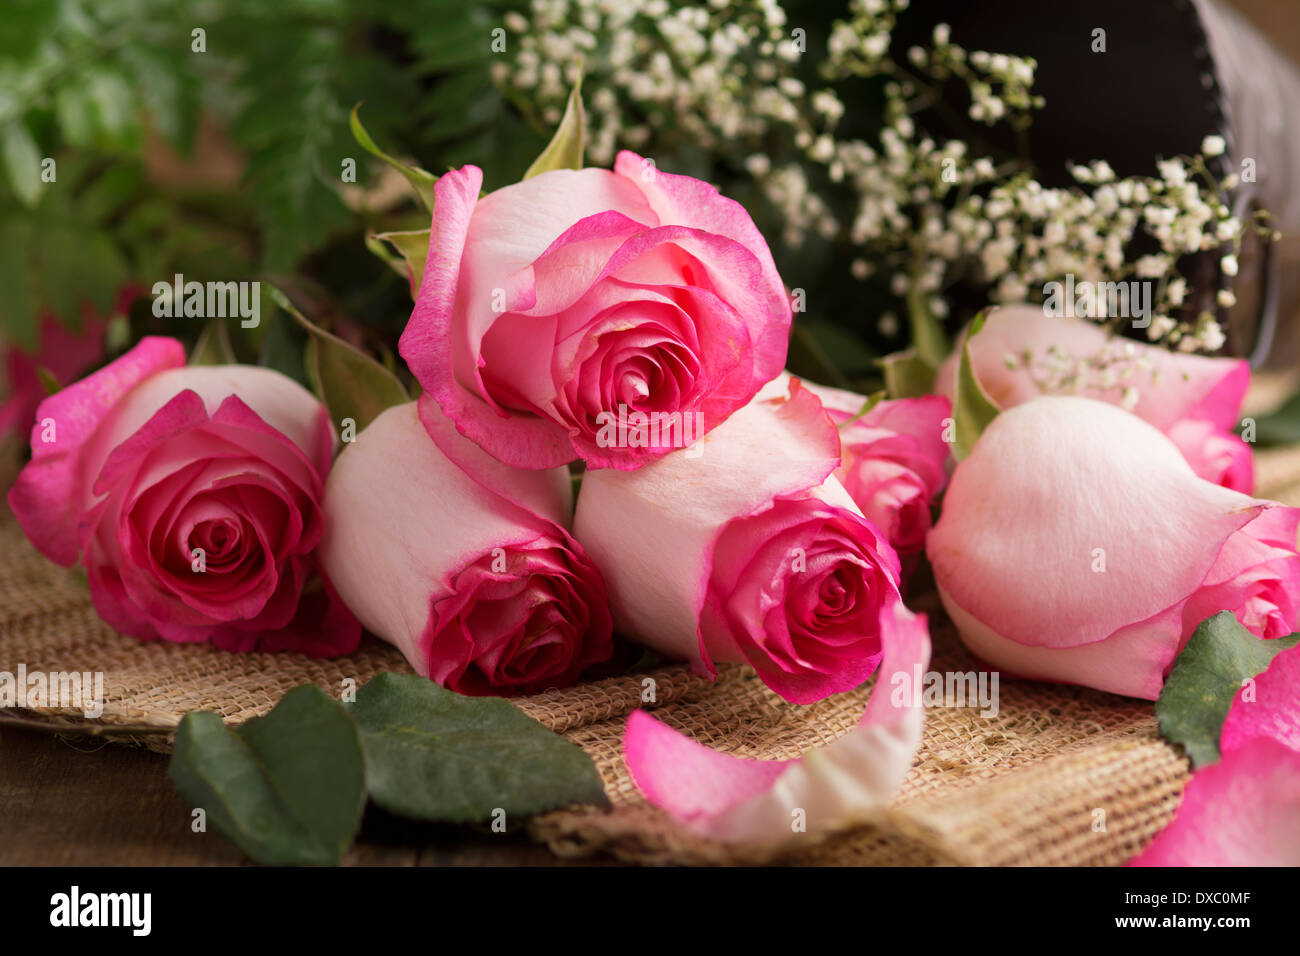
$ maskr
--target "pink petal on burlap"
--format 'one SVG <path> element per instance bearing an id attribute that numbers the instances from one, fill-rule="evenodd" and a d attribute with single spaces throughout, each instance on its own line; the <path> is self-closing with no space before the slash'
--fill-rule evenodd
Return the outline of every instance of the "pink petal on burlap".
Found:
<path id="1" fill-rule="evenodd" d="M 930 643 L 925 617 L 913 615 L 899 603 L 883 634 L 884 660 L 859 726 L 828 746 L 788 761 L 753 760 L 716 752 L 638 710 L 630 714 L 624 740 L 625 760 L 635 782 L 649 800 L 696 834 L 726 842 L 779 846 L 806 834 L 793 826 L 802 816 L 808 833 L 825 832 L 869 820 L 889 803 L 910 768 L 921 739 L 924 715 L 916 682 L 929 663 Z"/>
<path id="2" fill-rule="evenodd" d="M 1300 866 L 1300 753 L 1268 737 L 1256 737 L 1225 753 L 1220 762 L 1198 770 L 1186 787 L 1175 818 L 1129 866 Z"/>

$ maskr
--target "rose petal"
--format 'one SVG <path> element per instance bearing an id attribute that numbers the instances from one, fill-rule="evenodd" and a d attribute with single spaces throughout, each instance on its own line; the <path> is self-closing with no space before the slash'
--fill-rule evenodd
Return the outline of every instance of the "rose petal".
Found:
<path id="1" fill-rule="evenodd" d="M 184 365 L 185 358 L 182 344 L 173 339 L 149 336 L 113 363 L 42 401 L 31 434 L 32 458 L 8 493 L 9 505 L 30 540 L 46 557 L 66 567 L 77 560 L 77 524 L 85 507 L 89 486 L 98 471 L 86 467 L 83 451 L 102 424 L 112 416 L 123 396 L 142 382 L 164 370 Z M 56 441 L 42 442 L 42 420 L 53 420 Z"/>
<path id="2" fill-rule="evenodd" d="M 326 529 L 318 553 L 321 564 L 341 596 L 366 628 L 399 647 L 418 673 L 480 693 L 487 688 L 459 684 L 459 677 L 480 649 L 474 633 L 456 645 L 446 628 L 454 627 L 467 600 L 480 595 L 476 588 L 464 593 L 457 586 L 472 583 L 460 577 L 467 567 L 491 566 L 494 554 L 512 562 L 542 547 L 566 549 L 584 564 L 577 572 L 595 579 L 581 600 L 591 603 L 591 612 L 583 611 L 584 631 L 574 625 L 575 662 L 590 663 L 593 654 L 608 656 L 610 628 L 607 616 L 601 620 L 604 597 L 598 577 L 560 523 L 567 517 L 568 471 L 516 470 L 494 459 L 454 430 L 433 402 L 422 399 L 418 410 L 415 402 L 383 411 L 340 455 L 329 478 L 325 496 Z"/>
<path id="3" fill-rule="evenodd" d="M 1300 866 L 1300 753 L 1269 737 L 1251 737 L 1225 753 L 1221 760 L 1196 772 L 1185 788 L 1175 819 L 1129 865 L 1139 866 Z"/>
<path id="4" fill-rule="evenodd" d="M 699 617 L 709 579 L 713 547 L 723 527 L 733 519 L 769 508 L 775 498 L 805 493 L 824 484 L 838 463 L 838 436 L 814 395 L 796 385 L 790 399 L 751 403 L 686 450 L 676 451 L 636 471 L 596 470 L 586 472 L 574 520 L 575 534 L 604 576 L 617 629 L 665 653 L 694 660 L 701 669 L 709 667 L 700 656 Z M 855 507 L 839 487 L 845 506 Z"/>
<path id="5" fill-rule="evenodd" d="M 1133 348 L 1133 372 L 1126 378 L 1117 374 L 1117 384 L 1109 388 L 1092 387 L 1087 381 L 1071 393 L 1118 404 L 1127 388 L 1135 388 L 1139 397 L 1132 412 L 1164 432 L 1186 418 L 1208 420 L 1223 432 L 1238 426 L 1241 404 L 1250 380 L 1249 365 L 1245 360 L 1213 358 L 1183 353 L 1114 337 L 1092 321 L 1045 315 L 1040 307 L 1015 306 L 995 309 L 989 313 L 982 331 L 969 342 L 973 373 L 998 408 L 1006 409 L 1044 393 L 1032 369 L 1019 360 L 1010 368 L 1007 356 L 1019 357 L 1028 349 L 1036 365 L 1043 362 L 1051 348 L 1058 355 L 1082 360 L 1119 345 Z M 960 347 L 945 363 L 936 381 L 936 390 L 953 400 Z"/>
<path id="6" fill-rule="evenodd" d="M 1223 754 L 1239 749 L 1257 737 L 1269 737 L 1300 753 L 1300 644 L 1277 654 L 1267 668 L 1253 679 L 1253 687 L 1243 687 L 1237 694 L 1230 708 L 1222 728 L 1220 746 Z"/>
<path id="7" fill-rule="evenodd" d="M 624 740 L 625 761 L 634 780 L 650 802 L 663 809 L 692 832 L 721 841 L 773 846 L 789 843 L 798 836 L 792 828 L 795 810 L 804 811 L 808 832 L 826 832 L 869 820 L 890 802 L 911 766 L 921 739 L 924 713 L 916 694 L 901 693 L 928 665 L 930 644 L 924 616 L 914 616 L 899 604 L 884 633 L 885 658 L 859 727 L 827 746 L 790 761 L 753 760 L 713 751 L 639 710 L 630 714 Z"/>

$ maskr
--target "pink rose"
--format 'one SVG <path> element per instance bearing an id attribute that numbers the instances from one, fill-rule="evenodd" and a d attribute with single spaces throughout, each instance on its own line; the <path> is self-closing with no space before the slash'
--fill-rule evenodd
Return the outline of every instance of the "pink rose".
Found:
<path id="1" fill-rule="evenodd" d="M 51 313 L 44 314 L 40 321 L 37 351 L 31 356 L 15 345 L 4 350 L 4 375 L 9 397 L 0 403 L 0 439 L 10 436 L 24 434 L 29 430 L 40 402 L 46 397 L 46 388 L 39 373 L 42 368 L 48 370 L 59 384 L 68 383 L 104 359 L 104 338 L 109 320 L 95 313 L 88 305 L 83 311 L 79 329 L 68 329 Z M 124 313 L 142 290 L 132 285 L 122 290 L 111 313 Z"/>
<path id="2" fill-rule="evenodd" d="M 1250 448 L 1234 431 L 1239 425 L 1241 405 L 1251 379 L 1247 361 L 1174 352 L 1111 335 L 1091 321 L 1047 316 L 1038 306 L 1015 306 L 991 311 L 981 332 L 969 341 L 973 373 L 996 406 L 1004 410 L 1041 394 L 1075 394 L 1121 405 L 1171 437 L 1199 476 L 1247 494 L 1253 490 L 1253 464 Z M 940 368 L 935 390 L 953 399 L 960 348 Z"/>
<path id="3" fill-rule="evenodd" d="M 968 647 L 984 660 L 1022 676 L 1076 683 L 1131 696 L 1155 700 L 1175 657 L 1202 619 L 1227 609 L 1259 637 L 1294 630 L 1300 570 L 1295 541 L 1300 510 L 1250 498 L 1197 477 L 1172 443 L 1153 427 L 1111 405 L 1091 399 L 1059 396 L 1033 399 L 999 414 L 956 470 L 927 547 L 942 601 Z"/>
<path id="4" fill-rule="evenodd" d="M 581 457 L 596 467 L 635 468 L 720 424 L 783 368 L 792 311 L 767 246 L 744 209 L 698 179 L 658 172 L 650 162 L 623 151 L 613 169 L 556 170 L 479 197 L 482 171 L 468 165 L 439 179 L 425 277 L 399 349 L 413 373 L 459 430 L 506 464 L 547 469 Z M 622 433 L 611 427 L 616 420 L 632 423 Z"/>
<path id="5" fill-rule="evenodd" d="M 633 472 L 606 470 L 587 472 L 579 497 L 574 531 L 605 576 L 618 631 L 667 654 L 692 660 L 700 672 L 713 672 L 713 661 L 749 662 L 767 685 L 793 703 L 808 703 L 857 686 L 875 671 L 881 655 L 882 617 L 899 605 L 899 559 L 879 529 L 865 518 L 833 474 L 838 462 L 838 436 L 816 397 L 793 381 L 790 398 L 752 402 L 694 446 Z"/>
<path id="6" fill-rule="evenodd" d="M 931 526 L 931 508 L 935 498 L 945 488 L 948 478 L 945 468 L 950 448 L 944 440 L 945 422 L 951 418 L 951 402 L 940 394 L 879 402 L 863 415 L 867 397 L 852 392 L 803 382 L 803 386 L 818 397 L 838 429 L 841 446 L 841 463 L 834 473 L 867 518 L 883 531 L 904 562 L 924 549 L 925 538 Z M 758 398 L 786 394 L 790 377 L 787 373 L 763 388 Z"/>
<path id="7" fill-rule="evenodd" d="M 97 611 L 114 628 L 145 640 L 205 641 L 227 650 L 296 650 L 319 656 L 352 651 L 359 639 L 359 627 L 325 584 L 310 583 L 323 522 L 319 505 L 332 454 L 333 434 L 325 408 L 300 385 L 272 370 L 245 366 L 186 367 L 180 342 L 149 336 L 115 362 L 41 402 L 32 432 L 32 458 L 9 493 L 9 504 L 30 539 L 46 556 L 66 567 L 82 558 Z"/>
<path id="8" fill-rule="evenodd" d="M 343 598 L 368 630 L 398 647 L 418 673 L 460 693 L 477 695 L 521 693 L 571 684 L 584 669 L 612 654 L 611 624 L 602 578 L 565 528 L 573 496 L 566 468 L 522 471 L 499 463 L 459 434 L 427 398 L 382 412 L 339 456 L 328 482 L 324 507 L 330 522 L 321 548 L 322 562 Z"/>

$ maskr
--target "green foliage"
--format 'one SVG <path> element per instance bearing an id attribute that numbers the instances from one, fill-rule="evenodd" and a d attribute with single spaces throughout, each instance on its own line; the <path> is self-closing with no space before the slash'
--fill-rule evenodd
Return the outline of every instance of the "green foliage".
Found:
<path id="1" fill-rule="evenodd" d="M 269 714 L 230 730 L 215 712 L 187 713 L 179 728 L 168 773 L 190 808 L 203 810 L 210 825 L 257 862 L 273 865 L 335 865 L 359 827 L 365 797 L 364 762 L 357 728 L 341 705 L 312 684 L 289 691 Z"/>
<path id="2" fill-rule="evenodd" d="M 418 820 L 470 823 L 497 819 L 497 814 L 529 815 L 577 803 L 608 807 L 603 784 L 589 755 L 500 698 L 466 698 L 415 675 L 381 673 L 366 684 L 350 705 L 341 705 L 314 684 L 291 689 L 268 714 L 232 729 L 215 713 L 191 712 L 181 721 L 168 774 L 191 810 L 202 809 L 212 827 L 257 862 L 273 865 L 336 865 L 358 831 L 366 797 L 390 812 Z"/>
<path id="3" fill-rule="evenodd" d="M 1254 440 L 1264 446 L 1292 444 L 1300 442 L 1300 392 L 1292 395 L 1281 405 L 1269 414 L 1257 417 Z"/>
<path id="4" fill-rule="evenodd" d="M 312 272 L 314 260 L 338 244 L 352 251 L 342 270 L 336 256 L 321 273 L 338 302 L 365 321 L 385 321 L 404 290 L 368 257 L 355 255 L 365 232 L 401 232 L 428 227 L 428 213 L 411 206 L 382 212 L 384 222 L 366 221 L 343 202 L 344 162 L 356 161 L 358 189 L 367 186 L 380 167 L 354 140 L 347 118 L 353 104 L 365 100 L 366 132 L 399 156 L 417 156 L 434 170 L 471 160 L 515 181 L 546 142 L 492 85 L 493 39 L 503 12 L 523 2 L 468 3 L 433 0 L 375 4 L 361 0 L 208 0 L 199 7 L 162 0 L 12 0 L 0 44 L 0 237 L 8 254 L 0 265 L 0 328 L 3 338 L 31 348 L 41 312 L 52 310 L 67 324 L 76 324 L 86 300 L 103 307 L 128 279 L 149 286 L 178 272 L 198 281 L 256 279 L 258 270 Z M 156 164 L 163 151 L 171 151 L 170 163 L 212 161 L 212 150 L 194 153 L 200 127 L 223 150 L 240 182 L 157 176 Z M 203 327 L 172 324 L 131 327 L 196 340 Z M 235 354 L 245 361 L 259 342 L 235 340 Z M 41 162 L 56 162 L 56 181 L 41 181 Z"/>
<path id="5" fill-rule="evenodd" d="M 349 126 L 353 136 L 359 145 L 376 157 L 398 171 L 408 180 L 427 210 L 432 214 L 435 200 L 434 188 L 437 177 L 418 167 L 404 163 L 385 153 L 374 141 L 364 127 L 359 117 L 360 104 L 356 104 L 349 117 Z"/>
<path id="6" fill-rule="evenodd" d="M 1219 743 L 1224 722 L 1233 701 L 1243 682 L 1265 670 L 1277 654 L 1300 642 L 1300 635 L 1269 639 L 1259 639 L 1239 623 L 1231 612 L 1222 611 L 1200 623 L 1178 656 L 1157 700 L 1155 709 L 1162 735 L 1172 742 L 1182 745 L 1197 768 L 1217 761 L 1220 756 Z"/>
<path id="7" fill-rule="evenodd" d="M 969 455 L 982 433 L 998 414 L 999 410 L 986 393 L 975 375 L 971 362 L 969 348 L 970 341 L 982 330 L 985 320 L 984 313 L 979 313 L 972 322 L 961 347 L 961 355 L 956 384 L 956 393 L 953 411 L 955 439 L 953 451 L 954 457 L 960 461 Z"/>
<path id="8" fill-rule="evenodd" d="M 275 303 L 293 317 L 309 334 L 304 364 L 307 378 L 318 396 L 325 405 L 335 426 L 341 428 L 346 420 L 351 419 L 358 434 L 385 409 L 410 401 L 408 393 L 394 372 L 363 352 L 308 320 L 279 289 L 272 287 L 270 294 Z"/>
<path id="9" fill-rule="evenodd" d="M 450 822 L 486 822 L 498 808 L 509 814 L 532 814 L 577 803 L 608 805 L 603 786 L 590 758 L 580 748 L 534 721 L 504 699 L 464 697 L 416 675 L 379 674 L 361 690 L 351 711 L 361 731 L 365 754 L 367 787 L 371 799 L 388 810 L 411 818 Z"/>
<path id="10" fill-rule="evenodd" d="M 564 169 L 577 170 L 582 168 L 585 141 L 586 137 L 584 112 L 581 93 L 581 78 L 570 93 L 562 119 L 550 142 L 525 173 L 525 179 L 553 170 Z"/>

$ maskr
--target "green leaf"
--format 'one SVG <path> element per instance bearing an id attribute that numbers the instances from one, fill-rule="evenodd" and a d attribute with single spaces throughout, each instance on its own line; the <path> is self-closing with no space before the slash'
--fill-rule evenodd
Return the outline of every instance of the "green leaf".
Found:
<path id="1" fill-rule="evenodd" d="M 395 247 L 405 261 L 405 267 L 397 271 L 410 280 L 413 300 L 418 296 L 426 263 L 430 239 L 430 229 L 414 231 L 398 231 L 375 234 L 367 237 L 369 243 L 370 239 L 386 241 Z M 392 265 L 392 260 L 386 258 Z"/>
<path id="2" fill-rule="evenodd" d="M 385 673 L 373 678 L 358 694 L 351 711 L 360 731 L 365 755 L 367 788 L 372 801 L 389 811 L 417 819 L 462 823 L 488 820 L 498 808 L 510 815 L 529 815 L 577 803 L 609 805 L 592 759 L 580 748 L 542 726 L 503 699 L 463 697 L 419 676 Z"/>
<path id="3" fill-rule="evenodd" d="M 39 365 L 36 370 L 40 382 L 46 396 L 52 395 L 61 390 L 62 386 L 58 379 L 48 367 L 44 365 Z"/>
<path id="4" fill-rule="evenodd" d="M 17 119 L 9 122 L 0 131 L 0 160 L 6 177 L 18 199 L 26 206 L 33 207 L 41 195 L 41 158 L 37 147 L 25 123 Z"/>
<path id="5" fill-rule="evenodd" d="M 208 319 L 191 354 L 189 362 L 190 366 L 210 366 L 236 364 L 237 360 L 230 340 L 227 319 L 213 317 Z"/>
<path id="6" fill-rule="evenodd" d="M 1300 635 L 1269 639 L 1259 639 L 1240 624 L 1231 612 L 1222 611 L 1201 622 L 1177 658 L 1154 707 L 1161 733 L 1169 741 L 1182 745 L 1197 768 L 1219 760 L 1219 743 L 1223 725 L 1233 700 L 1244 681 L 1264 671 L 1278 653 L 1296 645 Z"/>
<path id="7" fill-rule="evenodd" d="M 582 80 L 580 76 L 570 95 L 560 124 L 550 142 L 522 177 L 527 179 L 542 173 L 559 169 L 582 169 L 585 138 L 585 117 L 581 95 Z"/>
<path id="8" fill-rule="evenodd" d="M 928 294 L 921 285 L 919 269 L 913 269 L 907 297 L 907 306 L 913 346 L 918 357 L 933 369 L 937 369 L 947 357 L 951 350 L 951 345 L 943 326 L 931 309 Z"/>
<path id="9" fill-rule="evenodd" d="M 1291 396 L 1279 407 L 1271 413 L 1256 417 L 1254 439 L 1259 445 L 1287 445 L 1300 443 L 1300 391 Z"/>
<path id="10" fill-rule="evenodd" d="M 359 118 L 359 110 L 362 104 L 357 102 L 350 114 L 350 128 L 355 139 L 367 151 L 403 174 L 411 184 L 428 211 L 433 212 L 435 200 L 434 187 L 438 178 L 424 169 L 403 163 L 381 150 L 365 129 Z"/>
<path id="11" fill-rule="evenodd" d="M 305 317 L 279 288 L 268 286 L 269 292 L 274 301 L 310 333 L 306 358 L 307 374 L 337 427 L 350 417 L 358 433 L 387 408 L 408 402 L 410 398 L 400 380 L 380 363 L 336 336 L 321 329 Z"/>
<path id="12" fill-rule="evenodd" d="M 231 731 L 214 712 L 187 713 L 179 726 L 168 775 L 190 807 L 204 809 L 208 823 L 257 862 L 270 865 L 336 865 L 358 829 L 365 798 L 364 761 L 358 731 L 346 710 L 314 684 L 289 690 L 271 712 Z"/>
<path id="13" fill-rule="evenodd" d="M 972 322 L 963 344 L 956 385 L 956 397 L 953 410 L 955 439 L 953 453 L 956 460 L 960 461 L 969 455 L 980 435 L 999 412 L 975 377 L 971 363 L 969 348 L 970 341 L 984 327 L 985 317 L 981 312 Z"/>
<path id="14" fill-rule="evenodd" d="M 865 396 L 863 404 L 859 411 L 851 418 L 839 423 L 837 428 L 841 430 L 857 421 L 867 414 L 882 401 L 885 400 L 887 394 L 885 390 L 880 390 Z"/>
<path id="15" fill-rule="evenodd" d="M 38 323 L 36 275 L 26 251 L 31 249 L 34 239 L 32 223 L 24 219 L 0 220 L 0 265 L 0 327 L 4 330 L 5 336 L 27 351 L 35 351 L 38 343 Z"/>
<path id="16" fill-rule="evenodd" d="M 276 311 L 265 325 L 265 330 L 258 348 L 258 364 L 279 372 L 309 388 L 314 388 L 312 376 L 308 374 L 305 364 L 306 352 L 302 338 L 298 331 L 298 323 L 287 313 Z"/>
<path id="17" fill-rule="evenodd" d="M 883 368 L 887 395 L 892 399 L 916 397 L 932 393 L 936 370 L 918 356 L 914 348 L 909 349 L 887 355 L 877 363 Z"/>

